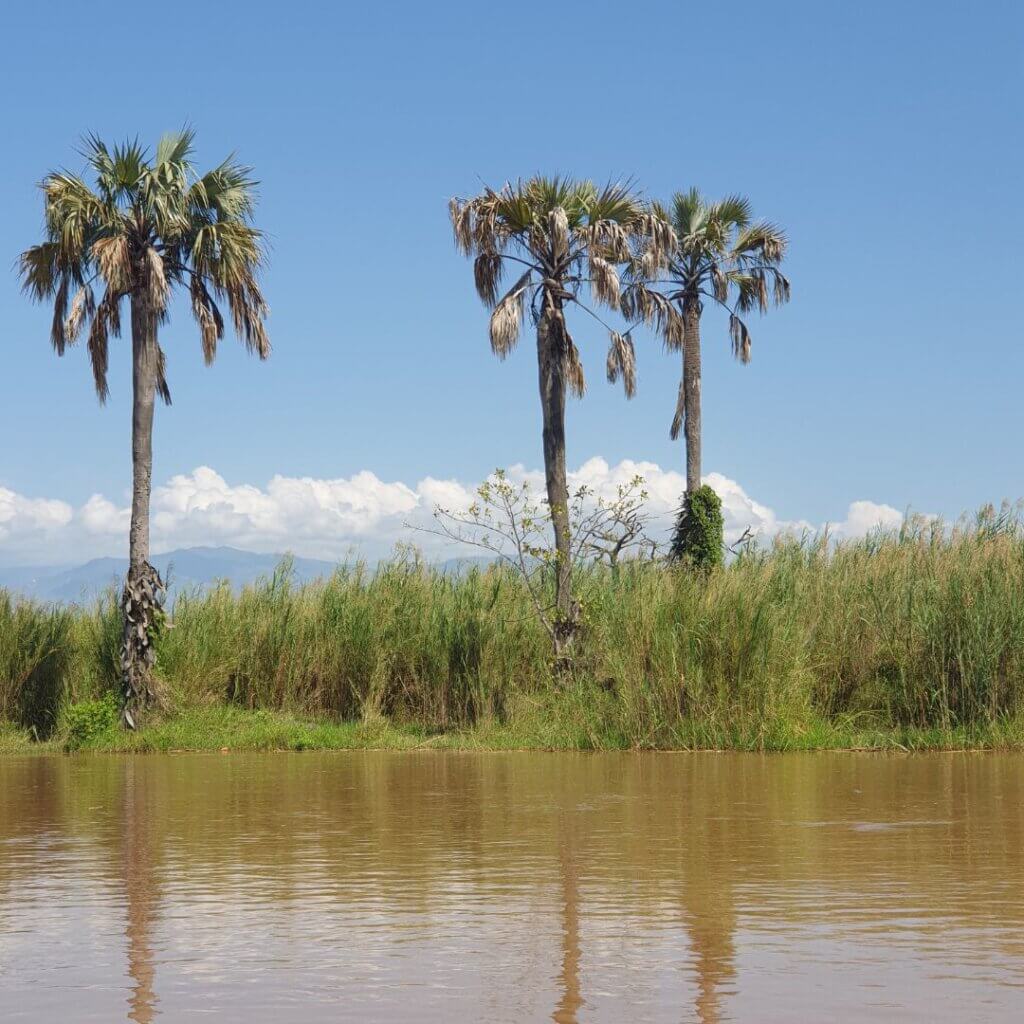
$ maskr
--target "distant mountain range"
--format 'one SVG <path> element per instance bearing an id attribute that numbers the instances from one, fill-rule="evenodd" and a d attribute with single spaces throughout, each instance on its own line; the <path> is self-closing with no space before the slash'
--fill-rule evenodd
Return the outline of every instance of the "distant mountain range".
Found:
<path id="1" fill-rule="evenodd" d="M 278 554 L 262 554 L 226 547 L 198 547 L 176 550 L 153 557 L 153 563 L 170 586 L 170 594 L 207 587 L 224 579 L 239 588 L 261 577 L 270 577 L 285 556 Z M 66 603 L 90 601 L 111 587 L 120 587 L 128 568 L 128 560 L 121 558 L 99 558 L 74 567 L 36 567 L 0 568 L 0 586 L 36 600 Z M 293 578 L 298 583 L 329 575 L 336 569 L 336 563 L 296 557 L 292 559 Z"/>
<path id="2" fill-rule="evenodd" d="M 176 550 L 153 557 L 153 564 L 169 584 L 170 595 L 209 587 L 221 581 L 227 581 L 236 589 L 264 577 L 270 577 L 286 556 L 279 554 L 263 554 L 227 547 L 196 547 Z M 111 587 L 119 589 L 127 572 L 128 560 L 121 558 L 98 558 L 77 566 L 61 566 L 0 568 L 0 588 L 44 602 L 83 603 L 91 601 Z M 333 562 L 289 556 L 292 563 L 292 579 L 299 584 L 331 575 L 338 566 Z M 477 565 L 488 564 L 489 558 L 472 557 L 447 560 L 437 566 L 441 571 L 459 573 Z"/>

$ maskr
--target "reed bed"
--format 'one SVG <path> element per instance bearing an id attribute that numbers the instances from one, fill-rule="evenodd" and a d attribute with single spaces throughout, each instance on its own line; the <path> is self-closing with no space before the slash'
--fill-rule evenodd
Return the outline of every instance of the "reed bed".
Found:
<path id="1" fill-rule="evenodd" d="M 1024 531 L 1016 517 L 987 516 L 969 529 L 947 530 L 936 524 L 912 523 L 901 531 L 833 546 L 824 540 L 781 541 L 769 549 L 747 551 L 708 577 L 650 562 L 591 568 L 577 578 L 585 619 L 571 676 L 552 675 L 547 639 L 516 576 L 497 567 L 449 576 L 414 560 L 402 560 L 371 571 L 355 565 L 317 583 L 294 586 L 285 565 L 272 577 L 236 593 L 226 586 L 178 597 L 158 646 L 157 672 L 164 692 L 165 717 L 246 709 L 319 721 L 381 723 L 426 738 L 464 736 L 466 744 L 572 747 L 775 747 L 849 745 L 851 736 L 879 734 L 969 738 L 1014 735 L 1024 704 Z M 59 730 L 65 707 L 115 692 L 118 612 L 110 596 L 90 607 L 52 608 L 0 595 L 0 720 L 44 737 Z"/>

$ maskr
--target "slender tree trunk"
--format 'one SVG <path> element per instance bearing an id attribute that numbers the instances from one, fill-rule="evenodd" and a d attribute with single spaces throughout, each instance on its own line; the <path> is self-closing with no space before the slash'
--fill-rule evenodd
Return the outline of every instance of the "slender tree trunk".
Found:
<path id="1" fill-rule="evenodd" d="M 121 653 L 125 724 L 134 729 L 143 711 L 153 702 L 152 666 L 154 662 L 153 629 L 163 604 L 164 588 L 159 575 L 149 562 L 150 550 L 149 521 L 152 472 L 152 436 L 158 360 L 156 316 L 144 294 L 134 291 L 131 296 L 131 313 L 133 368 L 132 453 L 133 488 L 129 546 L 129 570 L 122 598 L 123 634 Z"/>
<path id="2" fill-rule="evenodd" d="M 685 398 L 684 432 L 686 448 L 686 484 L 687 494 L 693 494 L 701 485 L 701 443 L 702 439 L 701 412 L 701 367 L 700 322 L 701 312 L 699 305 L 684 307 L 683 386 Z"/>
<path id="3" fill-rule="evenodd" d="M 131 311 L 133 371 L 132 448 L 132 509 L 130 529 L 130 572 L 137 572 L 149 562 L 150 548 L 149 524 L 152 469 L 152 437 L 156 384 L 156 322 L 144 297 L 132 294 Z"/>
<path id="4" fill-rule="evenodd" d="M 552 300 L 546 297 L 544 310 L 537 330 L 539 385 L 543 417 L 543 447 L 547 495 L 552 517 L 556 551 L 556 587 L 555 594 L 556 616 L 554 648 L 556 659 L 565 659 L 575 631 L 575 616 L 571 586 L 572 559 L 566 471 L 564 354 L 559 339 L 560 312 Z"/>

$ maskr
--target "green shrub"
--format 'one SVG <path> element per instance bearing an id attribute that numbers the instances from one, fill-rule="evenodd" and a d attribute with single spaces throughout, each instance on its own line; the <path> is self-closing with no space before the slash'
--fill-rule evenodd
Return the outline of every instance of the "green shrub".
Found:
<path id="1" fill-rule="evenodd" d="M 64 688 L 73 651 L 72 631 L 74 623 L 74 614 L 66 609 L 13 598 L 9 593 L 0 590 L 0 720 L 9 721 L 41 738 L 47 737 L 55 726 L 58 709 L 65 698 Z"/>
<path id="2" fill-rule="evenodd" d="M 63 716 L 63 728 L 65 736 L 65 747 L 69 750 L 76 750 L 100 736 L 115 726 L 118 720 L 118 709 L 116 699 L 112 693 L 100 699 L 80 702 L 66 707 Z"/>
<path id="3" fill-rule="evenodd" d="M 723 561 L 724 535 L 724 521 L 721 509 L 721 500 L 713 488 L 705 484 L 691 494 L 686 494 L 677 520 L 671 547 L 671 556 L 673 560 L 688 564 L 699 570 L 708 571 L 721 565 Z"/>

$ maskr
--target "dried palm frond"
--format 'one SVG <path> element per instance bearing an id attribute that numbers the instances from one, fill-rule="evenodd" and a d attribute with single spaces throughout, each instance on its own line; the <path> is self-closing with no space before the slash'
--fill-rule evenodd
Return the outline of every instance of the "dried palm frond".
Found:
<path id="1" fill-rule="evenodd" d="M 492 252 L 483 252 L 474 259 L 474 274 L 476 290 L 483 303 L 489 308 L 493 307 L 496 303 L 503 270 L 503 261 L 500 256 Z"/>
<path id="2" fill-rule="evenodd" d="M 492 350 L 498 357 L 504 359 L 515 346 L 519 337 L 523 315 L 526 293 L 531 283 L 531 271 L 527 271 L 513 286 L 509 291 L 496 305 L 490 319 L 490 339 Z"/>
<path id="3" fill-rule="evenodd" d="M 606 364 L 607 380 L 612 384 L 616 383 L 621 373 L 625 393 L 627 398 L 633 398 L 636 388 L 636 362 L 635 349 L 630 334 L 622 335 L 614 331 L 610 331 L 610 342 Z"/>
<path id="4" fill-rule="evenodd" d="M 122 234 L 98 238 L 91 246 L 91 258 L 95 260 L 97 266 L 109 289 L 118 292 L 126 292 L 131 290 L 132 272 L 128 238 Z"/>
<path id="5" fill-rule="evenodd" d="M 714 263 L 711 267 L 710 272 L 713 293 L 717 301 L 724 304 L 728 298 L 728 279 L 726 274 L 718 263 Z"/>
<path id="6" fill-rule="evenodd" d="M 453 197 L 449 203 L 449 213 L 452 224 L 455 243 L 458 250 L 468 256 L 472 250 L 473 242 L 473 211 L 471 203 L 463 201 Z"/>
<path id="7" fill-rule="evenodd" d="M 200 328 L 202 349 L 206 365 L 211 365 L 215 359 L 218 341 L 223 338 L 224 328 L 224 321 L 219 309 L 198 275 L 192 275 L 190 289 L 193 315 Z"/>
<path id="8" fill-rule="evenodd" d="M 78 338 L 84 323 L 90 320 L 95 314 L 95 303 L 92 288 L 87 284 L 79 288 L 72 301 L 70 311 L 64 325 L 64 332 L 66 343 L 73 344 Z"/>
<path id="9" fill-rule="evenodd" d="M 746 326 L 738 316 L 731 314 L 729 322 L 729 327 L 734 357 L 738 359 L 745 364 L 750 362 L 751 338 Z"/>
<path id="10" fill-rule="evenodd" d="M 70 283 L 67 274 L 62 274 L 54 298 L 54 306 L 51 329 L 51 344 L 59 356 L 64 354 L 66 342 L 65 323 L 67 312 Z"/>
<path id="11" fill-rule="evenodd" d="M 670 430 L 670 439 L 674 441 L 678 439 L 681 430 L 684 422 L 686 409 L 685 390 L 683 381 L 681 380 L 679 386 L 675 411 Z"/>
<path id="12" fill-rule="evenodd" d="M 618 273 L 613 264 L 599 256 L 591 254 L 589 262 L 592 288 L 597 300 L 613 309 L 617 309 L 620 304 L 620 282 Z"/>
<path id="13" fill-rule="evenodd" d="M 662 335 L 665 346 L 668 351 L 678 351 L 683 347 L 685 331 L 685 319 L 670 305 L 667 313 L 662 331 Z"/>
<path id="14" fill-rule="evenodd" d="M 147 295 L 148 301 L 151 309 L 159 315 L 166 309 L 169 290 L 164 268 L 163 260 L 153 247 L 149 246 L 145 249 Z"/>
<path id="15" fill-rule="evenodd" d="M 586 390 L 585 376 L 577 347 L 563 322 L 562 329 L 563 336 L 564 368 L 565 376 L 570 392 L 578 398 L 582 398 Z"/>
<path id="16" fill-rule="evenodd" d="M 19 257 L 19 268 L 23 290 L 30 294 L 35 301 L 40 302 L 52 295 L 59 272 L 57 268 L 59 256 L 59 248 L 56 242 L 46 242 L 26 249 Z"/>
<path id="17" fill-rule="evenodd" d="M 675 314 L 671 302 L 658 289 L 649 287 L 642 281 L 636 281 L 623 294 L 621 304 L 623 314 L 630 320 L 639 319 L 654 326 L 663 335 Z"/>
<path id="18" fill-rule="evenodd" d="M 166 405 L 171 405 L 171 396 L 166 377 L 166 358 L 163 350 L 157 343 L 156 348 L 156 391 Z"/>
<path id="19" fill-rule="evenodd" d="M 227 286 L 222 289 L 227 298 L 236 333 L 243 341 L 248 351 L 256 353 L 261 360 L 267 358 L 270 353 L 270 343 L 263 322 L 269 311 L 254 277 L 246 272 L 236 281 L 232 280 Z"/>
<path id="20" fill-rule="evenodd" d="M 119 295 L 109 288 L 98 306 L 91 323 L 87 347 L 94 379 L 94 386 L 100 403 L 104 404 L 109 394 L 107 379 L 109 360 L 109 335 L 117 336 L 120 332 Z"/>
<path id="21" fill-rule="evenodd" d="M 548 213 L 547 220 L 547 231 L 553 257 L 557 260 L 563 257 L 568 253 L 569 245 L 569 224 L 567 212 L 559 205 Z"/>
<path id="22" fill-rule="evenodd" d="M 641 215 L 637 223 L 636 233 L 642 240 L 641 256 L 635 260 L 637 274 L 652 278 L 668 263 L 670 255 L 677 247 L 677 239 L 667 214 L 661 207 L 654 204 L 651 210 Z"/>
<path id="23" fill-rule="evenodd" d="M 628 258 L 630 232 L 621 224 L 613 220 L 600 220 L 581 228 L 580 235 L 586 241 L 589 252 L 615 262 L 622 262 Z"/>

